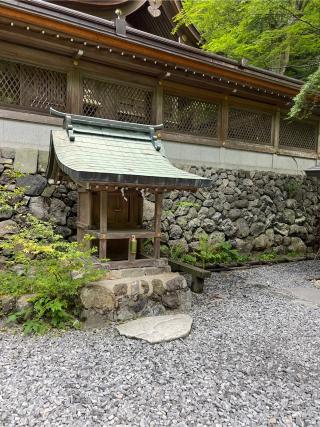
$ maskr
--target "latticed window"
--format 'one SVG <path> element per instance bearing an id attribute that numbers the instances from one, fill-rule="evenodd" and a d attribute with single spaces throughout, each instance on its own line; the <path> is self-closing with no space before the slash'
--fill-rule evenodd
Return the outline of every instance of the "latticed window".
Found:
<path id="1" fill-rule="evenodd" d="M 286 148 L 293 148 L 309 150 L 316 150 L 317 144 L 317 127 L 315 123 L 308 123 L 288 120 L 286 117 L 281 117 L 280 121 L 279 140 L 279 147 Z"/>
<path id="2" fill-rule="evenodd" d="M 66 111 L 67 87 L 67 77 L 65 73 L 56 72 L 36 67 L 5 61 L 0 61 L 0 104 L 7 105 L 40 111 L 49 112 L 49 108 L 52 107 L 62 111 Z"/>
<path id="3" fill-rule="evenodd" d="M 115 120 L 133 122 L 145 124 L 151 124 L 152 112 L 152 97 L 153 93 L 151 89 L 140 88 L 117 83 L 96 80 L 85 78 L 83 81 L 83 115 L 92 116 L 111 119 Z"/>
<path id="4" fill-rule="evenodd" d="M 164 128 L 169 131 L 209 137 L 217 137 L 217 127 L 219 106 L 216 104 L 186 97 L 164 94 Z"/>
<path id="5" fill-rule="evenodd" d="M 228 140 L 236 140 L 240 142 L 244 142 L 265 145 L 270 145 L 272 141 L 271 137 L 272 133 L 272 114 L 258 111 L 251 111 L 232 107 L 229 109 L 228 128 Z"/>

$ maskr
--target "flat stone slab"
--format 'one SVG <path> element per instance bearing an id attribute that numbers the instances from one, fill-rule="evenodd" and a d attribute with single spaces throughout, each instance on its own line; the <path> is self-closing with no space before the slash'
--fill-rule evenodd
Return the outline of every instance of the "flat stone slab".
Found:
<path id="1" fill-rule="evenodd" d="M 117 326 L 116 328 L 120 334 L 130 338 L 135 338 L 144 340 L 152 344 L 169 341 L 188 336 L 191 330 L 192 320 L 191 316 L 184 314 L 178 314 L 172 315 L 146 317 L 131 321 L 125 323 Z"/>
<path id="2" fill-rule="evenodd" d="M 316 306 L 320 305 L 320 289 L 307 288 L 303 287 L 297 287 L 293 288 L 286 288 L 281 290 L 281 293 L 291 297 L 296 298 L 298 303 L 302 303 L 308 305 Z"/>

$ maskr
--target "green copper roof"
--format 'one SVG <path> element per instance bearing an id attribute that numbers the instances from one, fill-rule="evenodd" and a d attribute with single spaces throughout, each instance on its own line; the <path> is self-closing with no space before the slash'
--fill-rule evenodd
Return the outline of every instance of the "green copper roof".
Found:
<path id="1" fill-rule="evenodd" d="M 161 126 L 154 127 L 145 125 L 72 115 L 54 112 L 64 117 L 64 129 L 51 132 L 51 139 L 49 161 L 47 175 L 51 177 L 56 164 L 65 173 L 75 180 L 85 182 L 110 183 L 116 184 L 156 186 L 183 188 L 205 187 L 211 184 L 209 180 L 179 169 L 172 165 L 162 152 L 160 144 L 155 136 L 155 130 Z"/>

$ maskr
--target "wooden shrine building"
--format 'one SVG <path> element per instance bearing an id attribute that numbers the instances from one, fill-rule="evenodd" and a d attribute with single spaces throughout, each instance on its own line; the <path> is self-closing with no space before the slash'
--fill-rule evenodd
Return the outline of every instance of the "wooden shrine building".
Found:
<path id="1" fill-rule="evenodd" d="M 283 173 L 300 173 L 307 168 L 315 166 L 320 156 L 320 122 L 318 109 L 305 121 L 288 120 L 287 115 L 295 97 L 301 88 L 302 82 L 294 78 L 252 66 L 244 60 L 234 60 L 206 52 L 199 48 L 200 37 L 195 28 L 182 26 L 174 33 L 174 17 L 181 8 L 181 0 L 0 0 L 0 147 L 37 149 L 47 155 L 50 130 L 61 129 L 62 118 L 49 116 L 49 108 L 76 115 L 151 125 L 163 124 L 163 129 L 156 129 L 170 160 L 179 166 L 207 166 L 215 168 L 273 171 Z"/>
<path id="2" fill-rule="evenodd" d="M 52 131 L 47 176 L 56 180 L 63 177 L 74 181 L 78 186 L 78 212 L 77 233 L 78 241 L 81 241 L 86 233 L 93 237 L 93 244 L 97 245 L 100 258 L 107 258 L 114 262 L 127 259 L 132 267 L 135 263 L 135 258 L 142 256 L 135 239 L 154 239 L 154 259 L 160 258 L 161 210 L 163 193 L 175 189 L 192 191 L 200 187 L 210 186 L 210 180 L 188 173 L 173 166 L 165 156 L 155 134 L 155 130 L 162 127 L 96 118 L 60 113 L 53 110 L 53 113 L 64 118 L 64 129 Z M 155 208 L 154 229 L 150 231 L 142 228 L 143 200 L 145 192 L 153 193 L 155 198 Z"/>

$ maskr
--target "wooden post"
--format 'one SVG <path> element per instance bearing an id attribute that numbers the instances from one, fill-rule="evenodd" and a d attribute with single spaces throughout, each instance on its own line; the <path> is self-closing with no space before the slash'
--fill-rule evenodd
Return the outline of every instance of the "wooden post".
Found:
<path id="1" fill-rule="evenodd" d="M 228 97 L 226 96 L 223 101 L 221 107 L 220 111 L 219 132 L 219 140 L 223 146 L 226 142 L 228 137 L 228 116 L 229 110 Z"/>
<path id="2" fill-rule="evenodd" d="M 163 194 L 161 193 L 155 193 L 155 206 L 154 227 L 155 231 L 154 246 L 154 258 L 160 258 L 160 247 L 161 227 L 161 214 L 162 208 Z"/>
<path id="3" fill-rule="evenodd" d="M 158 85 L 155 89 L 153 100 L 153 120 L 155 124 L 162 124 L 163 122 L 163 90 L 162 83 L 160 80 Z"/>
<path id="4" fill-rule="evenodd" d="M 280 122 L 280 109 L 277 109 L 277 110 L 273 116 L 273 130 L 272 141 L 275 152 L 277 153 L 279 148 L 279 140 Z"/>
<path id="5" fill-rule="evenodd" d="M 91 191 L 78 190 L 78 203 L 77 212 L 78 218 L 77 235 L 77 239 L 78 243 L 81 243 L 86 232 L 90 228 L 92 224 L 92 195 Z"/>
<path id="6" fill-rule="evenodd" d="M 107 254 L 107 235 L 106 237 L 107 231 L 107 212 L 108 196 L 108 192 L 106 191 L 100 191 L 100 233 L 101 235 L 99 241 L 99 258 L 106 258 Z"/>
<path id="7" fill-rule="evenodd" d="M 316 163 L 317 165 L 319 164 L 320 152 L 320 120 L 318 120 L 317 125 L 317 159 Z"/>
<path id="8" fill-rule="evenodd" d="M 73 114 L 82 114 L 82 89 L 80 72 L 78 69 L 74 69 L 67 74 L 67 112 Z"/>

